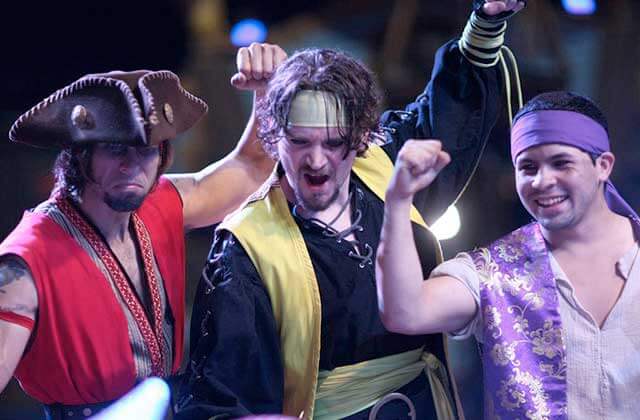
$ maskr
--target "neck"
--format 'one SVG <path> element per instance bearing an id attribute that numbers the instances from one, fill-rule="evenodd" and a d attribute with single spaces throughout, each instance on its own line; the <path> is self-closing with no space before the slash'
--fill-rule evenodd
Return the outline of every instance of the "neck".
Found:
<path id="1" fill-rule="evenodd" d="M 129 224 L 131 216 L 131 212 L 119 212 L 115 211 L 105 204 L 101 198 L 85 191 L 79 206 L 85 214 L 100 231 L 109 244 L 114 241 L 124 241 L 129 233 Z"/>
<path id="2" fill-rule="evenodd" d="M 576 251 L 584 247 L 593 248 L 593 243 L 598 243 L 606 246 L 619 241 L 622 238 L 628 238 L 633 239 L 630 222 L 628 219 L 611 211 L 603 198 L 596 203 L 584 216 L 582 220 L 578 221 L 575 225 L 564 229 L 554 230 L 548 230 L 541 226 L 543 236 L 549 244 L 552 251 L 558 250 L 571 251 Z"/>

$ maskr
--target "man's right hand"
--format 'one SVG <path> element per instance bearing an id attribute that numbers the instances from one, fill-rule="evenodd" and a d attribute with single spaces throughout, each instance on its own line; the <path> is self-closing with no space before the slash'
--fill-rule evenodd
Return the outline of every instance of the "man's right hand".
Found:
<path id="1" fill-rule="evenodd" d="M 414 194 L 430 185 L 435 178 L 445 166 L 449 163 L 451 159 L 448 153 L 443 150 L 441 142 L 436 140 L 408 140 L 403 146 L 398 155 L 395 165 L 394 172 L 386 193 L 386 201 L 412 201 Z"/>
<path id="2" fill-rule="evenodd" d="M 278 66 L 288 57 L 286 53 L 280 46 L 264 43 L 253 43 L 248 47 L 243 47 L 238 50 L 236 59 L 237 67 L 237 72 L 231 79 L 231 84 L 238 89 L 254 91 L 257 94 L 262 94 L 266 88 L 269 79 L 273 74 Z"/>

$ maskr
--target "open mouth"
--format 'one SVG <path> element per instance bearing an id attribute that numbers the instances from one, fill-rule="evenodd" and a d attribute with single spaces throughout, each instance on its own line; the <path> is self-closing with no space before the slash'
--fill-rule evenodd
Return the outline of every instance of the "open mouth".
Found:
<path id="1" fill-rule="evenodd" d="M 537 205 L 543 208 L 547 208 L 555 206 L 567 200 L 569 196 L 559 196 L 561 197 L 557 197 L 541 198 L 535 200 L 535 201 Z"/>
<path id="2" fill-rule="evenodd" d="M 304 177 L 308 184 L 312 186 L 321 186 L 330 179 L 328 175 L 319 175 L 305 174 Z"/>

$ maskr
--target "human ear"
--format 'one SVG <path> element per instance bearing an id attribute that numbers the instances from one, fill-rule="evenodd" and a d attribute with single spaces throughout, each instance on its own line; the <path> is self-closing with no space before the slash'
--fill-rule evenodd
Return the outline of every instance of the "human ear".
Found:
<path id="1" fill-rule="evenodd" d="M 596 170 L 598 171 L 598 175 L 601 181 L 606 181 L 610 176 L 614 166 L 615 162 L 615 156 L 610 152 L 605 152 L 597 157 L 596 162 Z"/>

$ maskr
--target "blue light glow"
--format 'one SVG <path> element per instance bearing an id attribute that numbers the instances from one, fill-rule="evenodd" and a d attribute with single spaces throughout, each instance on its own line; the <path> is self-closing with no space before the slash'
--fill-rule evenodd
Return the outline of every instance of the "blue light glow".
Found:
<path id="1" fill-rule="evenodd" d="M 597 8 L 596 0 L 562 0 L 562 4 L 565 10 L 569 13 L 575 15 L 590 15 L 594 14 Z"/>
<path id="2" fill-rule="evenodd" d="M 244 19 L 235 24 L 232 28 L 230 33 L 231 43 L 235 46 L 241 47 L 250 45 L 253 42 L 263 42 L 266 40 L 268 31 L 264 23 L 255 19 Z"/>
<path id="3" fill-rule="evenodd" d="M 170 390 L 167 384 L 161 378 L 148 378 L 110 406 L 92 418 L 94 420 L 115 420 L 126 419 L 149 420 L 163 420 L 169 404 L 170 396 Z"/>

